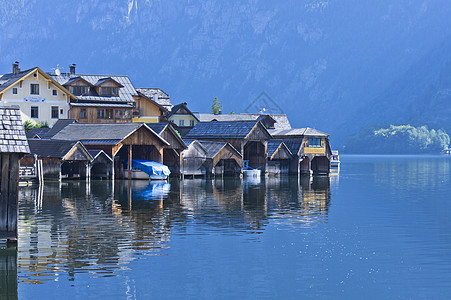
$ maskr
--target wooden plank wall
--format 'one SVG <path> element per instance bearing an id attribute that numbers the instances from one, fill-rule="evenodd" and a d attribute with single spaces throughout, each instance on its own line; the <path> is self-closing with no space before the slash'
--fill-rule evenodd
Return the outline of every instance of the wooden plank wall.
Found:
<path id="1" fill-rule="evenodd" d="M 0 238 L 17 239 L 18 195 L 19 164 L 19 154 L 15 153 L 1 153 L 0 156 L 1 173 L 0 202 Z"/>

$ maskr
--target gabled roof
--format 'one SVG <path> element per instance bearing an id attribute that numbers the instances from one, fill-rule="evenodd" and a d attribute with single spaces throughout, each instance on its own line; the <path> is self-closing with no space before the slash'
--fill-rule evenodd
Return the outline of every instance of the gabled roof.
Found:
<path id="1" fill-rule="evenodd" d="M 202 146 L 206 149 L 207 153 L 207 158 L 213 158 L 225 147 L 229 146 L 231 149 L 237 156 L 242 157 L 242 156 L 233 146 L 226 142 L 208 141 L 199 141 Z"/>
<path id="2" fill-rule="evenodd" d="M 240 138 L 244 139 L 250 134 L 255 126 L 260 123 L 259 121 L 230 121 L 226 122 L 201 122 L 197 123 L 195 127 L 187 134 L 186 138 Z M 264 126 L 260 126 L 265 130 Z"/>
<path id="3" fill-rule="evenodd" d="M 325 137 L 330 136 L 327 134 L 319 131 L 315 129 L 309 128 L 299 128 L 295 129 L 288 129 L 284 130 L 276 129 L 269 130 L 270 134 L 274 137 L 292 137 L 299 136 L 297 137 L 306 136 L 312 136 Z"/>
<path id="4" fill-rule="evenodd" d="M 171 106 L 169 106 L 162 105 L 156 101 L 151 97 L 147 96 L 143 93 L 139 91 L 138 90 L 140 89 L 137 89 L 138 93 L 140 96 L 144 98 L 148 101 L 152 103 L 165 112 L 167 112 L 172 108 L 172 104 Z"/>
<path id="5" fill-rule="evenodd" d="M 207 154 L 207 150 L 204 146 L 199 140 L 195 139 L 183 139 L 184 142 L 187 146 L 187 148 L 195 144 L 196 145 L 203 151 L 206 156 Z M 185 149 L 184 151 L 186 151 Z"/>
<path id="6" fill-rule="evenodd" d="M 93 158 L 91 162 L 95 161 L 97 158 L 97 157 L 101 156 L 105 156 L 109 161 L 112 161 L 112 158 L 108 155 L 102 150 L 88 150 L 88 151 L 92 157 Z"/>
<path id="7" fill-rule="evenodd" d="M 162 134 L 164 130 L 169 130 L 181 144 L 183 148 L 187 148 L 187 146 L 184 141 L 181 137 L 176 131 L 173 127 L 173 124 L 168 122 L 164 123 L 146 123 L 146 125 L 160 135 Z"/>
<path id="8" fill-rule="evenodd" d="M 80 74 L 62 73 L 61 75 L 57 75 L 53 73 L 48 73 L 52 78 L 62 85 L 70 84 L 72 80 L 76 78 L 80 78 L 88 82 L 91 86 L 95 86 L 99 81 L 110 79 L 114 80 L 116 82 L 122 86 L 119 90 L 119 96 L 101 96 L 96 93 L 95 89 L 89 89 L 88 95 L 73 96 L 79 101 L 94 102 L 110 102 L 131 103 L 135 102 L 133 96 L 137 96 L 138 94 L 130 80 L 128 76 L 116 75 L 102 75 Z"/>
<path id="9" fill-rule="evenodd" d="M 183 108 L 184 109 L 188 112 L 188 114 L 192 115 L 199 123 L 200 121 L 197 116 L 188 109 L 187 104 L 187 103 L 183 102 L 185 103 L 181 103 L 174 106 L 172 108 L 168 115 L 168 118 L 172 116 L 172 115 L 177 113 L 179 110 Z"/>
<path id="10" fill-rule="evenodd" d="M 23 127 L 19 108 L 0 107 L 0 153 L 29 153 L 30 151 L 25 133 Z"/>
<path id="11" fill-rule="evenodd" d="M 200 113 L 198 115 L 201 122 L 217 121 L 221 122 L 228 121 L 241 121 L 262 120 L 268 118 L 272 119 L 275 123 L 274 124 L 274 129 L 291 129 L 291 126 L 286 115 L 284 114 L 259 114 L 255 113 L 255 114 L 250 113 L 230 114 L 210 114 Z"/>
<path id="12" fill-rule="evenodd" d="M 47 80 L 51 80 L 53 84 L 66 93 L 71 98 L 75 99 L 76 97 L 72 94 L 63 86 L 57 81 L 48 74 L 43 71 L 38 67 L 34 67 L 34 68 L 19 72 L 18 74 L 9 73 L 5 74 L 1 77 L 0 78 L 0 94 L 1 94 L 19 81 L 24 79 L 32 73 L 37 71 L 40 75 L 44 76 Z"/>
<path id="13" fill-rule="evenodd" d="M 105 77 L 107 78 L 102 78 L 97 81 L 94 85 L 95 86 L 99 86 L 106 82 L 111 81 L 117 85 L 119 87 L 124 87 L 124 86 L 112 78 L 110 77 Z"/>
<path id="14" fill-rule="evenodd" d="M 293 155 L 298 155 L 300 154 L 300 150 L 302 145 L 303 139 L 302 137 L 291 137 L 287 138 L 283 138 L 283 141 L 284 143 L 292 154 Z"/>
<path id="15" fill-rule="evenodd" d="M 150 131 L 164 144 L 169 144 L 150 128 L 146 125 L 142 123 L 98 123 L 94 124 L 86 123 L 74 123 L 67 126 L 53 137 L 54 139 L 71 140 L 78 140 L 87 143 L 95 144 L 96 141 L 102 142 L 106 141 L 110 141 L 110 143 L 116 144 L 123 140 L 143 126 Z"/>
<path id="16" fill-rule="evenodd" d="M 88 159 L 87 160 L 91 161 L 92 157 L 86 149 L 80 142 L 76 141 L 65 140 L 43 139 L 29 139 L 28 142 L 30 146 L 30 153 L 39 157 L 44 158 L 56 158 L 65 159 L 68 154 L 70 154 L 71 150 L 75 147 L 79 147 L 85 152 Z"/>
<path id="17" fill-rule="evenodd" d="M 284 149 L 288 152 L 291 157 L 292 155 L 292 154 L 288 147 L 286 145 L 282 140 L 270 140 L 269 142 L 268 140 L 267 151 L 267 157 L 272 159 L 275 154 L 283 148 Z"/>
<path id="18" fill-rule="evenodd" d="M 169 95 L 159 88 L 137 88 L 136 91 L 142 94 L 146 97 L 153 100 L 154 101 L 168 110 L 171 110 L 172 106 Z"/>
<path id="19" fill-rule="evenodd" d="M 46 136 L 46 138 L 51 138 L 67 126 L 74 123 L 77 123 L 78 121 L 74 119 L 58 119 L 57 121 L 47 133 Z"/>
<path id="20" fill-rule="evenodd" d="M 50 128 L 34 128 L 32 129 L 26 133 L 26 135 L 27 139 L 34 138 L 42 139 L 46 138 L 47 134 L 50 130 Z"/>

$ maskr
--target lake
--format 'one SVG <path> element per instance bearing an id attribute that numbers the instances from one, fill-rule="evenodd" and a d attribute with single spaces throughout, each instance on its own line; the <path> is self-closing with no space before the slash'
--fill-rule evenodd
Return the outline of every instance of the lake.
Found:
<path id="1" fill-rule="evenodd" d="M 17 276 L 3 281 L 0 296 L 17 294 L 19 299 L 185 299 L 189 298 L 214 299 L 358 299 L 419 299 L 448 298 L 451 293 L 451 162 L 450 157 L 432 156 L 342 156 L 341 174 L 328 177 L 299 178 L 223 179 L 210 180 L 200 179 L 171 180 L 165 183 L 132 182 L 131 187 L 127 181 L 74 181 L 52 182 L 20 188 L 19 203 L 20 210 L 18 252 L 0 245 L 0 274 L 6 270 L 5 261 L 14 261 L 17 254 Z"/>

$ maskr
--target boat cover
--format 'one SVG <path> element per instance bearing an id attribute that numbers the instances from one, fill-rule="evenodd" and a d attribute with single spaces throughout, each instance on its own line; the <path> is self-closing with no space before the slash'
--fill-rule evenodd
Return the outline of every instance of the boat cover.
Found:
<path id="1" fill-rule="evenodd" d="M 171 172 L 167 166 L 153 161 L 143 160 L 137 159 L 133 159 L 132 162 L 132 168 L 137 169 L 144 172 L 150 176 L 154 175 L 161 176 L 169 176 Z"/>

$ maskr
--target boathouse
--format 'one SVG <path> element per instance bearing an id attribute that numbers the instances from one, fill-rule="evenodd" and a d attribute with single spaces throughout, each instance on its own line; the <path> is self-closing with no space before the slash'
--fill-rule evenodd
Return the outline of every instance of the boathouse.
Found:
<path id="1" fill-rule="evenodd" d="M 17 240 L 18 204 L 18 191 L 19 169 L 19 159 L 24 155 L 29 152 L 29 148 L 23 127 L 20 112 L 18 108 L 0 107 L 0 197 L 0 239 Z"/>
<path id="2" fill-rule="evenodd" d="M 267 167 L 267 171 L 268 175 L 289 175 L 289 169 L 292 157 L 292 153 L 291 152 L 282 140 L 270 140 L 268 142 Z"/>
<path id="3" fill-rule="evenodd" d="M 270 131 L 271 135 L 276 139 L 281 139 L 293 155 L 290 165 L 290 174 L 312 174 L 316 175 L 323 174 L 328 174 L 330 170 L 330 157 L 332 154 L 329 142 L 329 135 L 312 128 L 298 128 L 300 129 L 279 130 L 275 129 Z"/>
<path id="4" fill-rule="evenodd" d="M 114 179 L 120 179 L 124 178 L 125 172 L 130 172 L 129 166 L 131 166 L 132 159 L 143 159 L 163 163 L 163 154 L 164 146 L 170 145 L 153 130 L 143 123 L 126 123 L 120 124 L 116 123 L 104 124 L 97 124 L 75 123 L 67 126 L 53 137 L 54 139 L 71 140 L 81 141 L 88 150 L 103 150 L 113 161 L 113 166 L 112 170 Z"/>
<path id="5" fill-rule="evenodd" d="M 272 139 L 272 138 L 268 131 L 259 120 L 254 121 L 240 121 L 218 122 L 199 122 L 186 136 L 187 139 L 197 139 L 201 141 L 213 141 L 230 143 L 242 156 L 244 161 L 246 161 L 249 167 L 262 170 L 263 174 L 266 171 L 267 149 L 268 140 Z"/>
<path id="6" fill-rule="evenodd" d="M 112 175 L 112 161 L 111 157 L 106 154 L 103 150 L 88 150 L 92 157 L 91 166 L 91 176 L 92 178 L 101 179 L 110 179 Z"/>
<path id="7" fill-rule="evenodd" d="M 173 175 L 179 175 L 181 171 L 181 167 L 182 161 L 181 154 L 183 150 L 187 148 L 186 144 L 184 142 L 180 136 L 174 128 L 174 125 L 171 123 L 147 123 L 146 125 L 158 134 L 162 138 L 169 143 L 169 145 L 165 145 L 163 151 L 163 164 L 167 165 Z"/>
<path id="8" fill-rule="evenodd" d="M 25 155 L 20 161 L 20 165 L 21 169 L 26 168 L 30 168 L 34 169 L 34 176 L 27 175 L 27 177 L 35 177 L 40 181 L 43 179 L 55 179 L 60 180 L 64 178 L 73 179 L 89 179 L 91 176 L 91 162 L 93 159 L 87 149 L 78 141 L 47 139 L 29 139 L 30 154 Z"/>
<path id="9" fill-rule="evenodd" d="M 206 176 L 207 172 L 206 165 L 207 155 L 207 151 L 203 145 L 197 140 L 189 140 L 185 139 L 184 142 L 188 147 L 181 153 L 182 161 L 182 176 Z"/>

